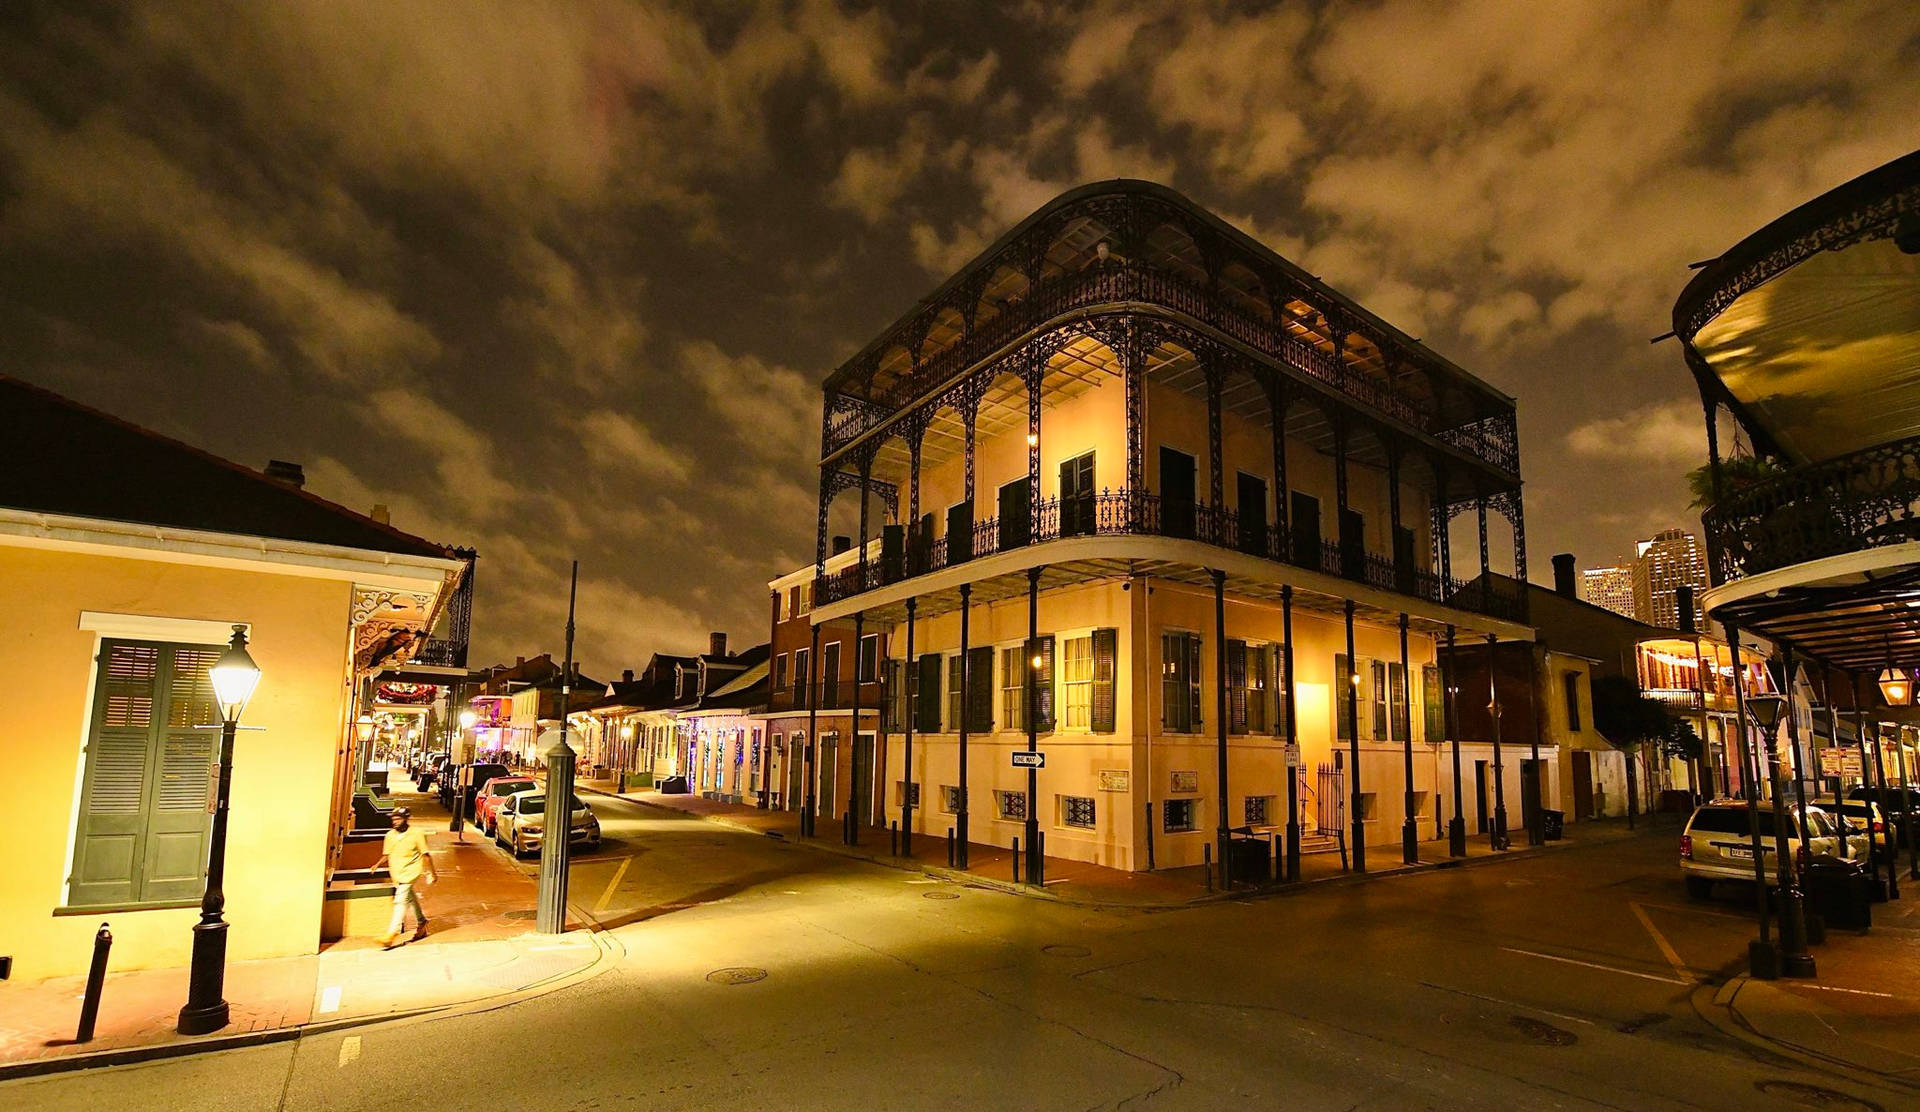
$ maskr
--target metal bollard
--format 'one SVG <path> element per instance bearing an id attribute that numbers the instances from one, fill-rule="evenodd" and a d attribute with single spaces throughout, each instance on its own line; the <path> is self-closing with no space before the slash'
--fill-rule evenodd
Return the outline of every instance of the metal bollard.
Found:
<path id="1" fill-rule="evenodd" d="M 1145 802 L 1146 820 L 1145 830 L 1146 838 L 1146 867 L 1148 871 L 1153 871 L 1155 867 L 1154 846 L 1153 802 L 1149 800 Z"/>
<path id="2" fill-rule="evenodd" d="M 1030 848 L 1031 858 L 1028 867 L 1029 883 L 1038 886 L 1045 886 L 1045 839 L 1046 833 L 1044 829 L 1037 829 Z"/>
<path id="3" fill-rule="evenodd" d="M 956 857 L 956 852 L 955 833 L 953 828 L 949 827 L 946 837 L 947 843 L 947 866 L 951 868 L 955 867 Z"/>
<path id="4" fill-rule="evenodd" d="M 107 923 L 103 922 L 95 936 L 94 949 L 75 1041 L 80 1044 L 90 1041 L 93 1037 L 113 938 Z"/>
<path id="5" fill-rule="evenodd" d="M 889 824 L 890 846 L 890 853 L 895 856 L 899 856 L 899 829 L 897 820 L 891 820 Z"/>
<path id="6" fill-rule="evenodd" d="M 1012 840 L 1012 878 L 1015 885 L 1021 882 L 1021 845 L 1019 837 L 1015 836 Z"/>
<path id="7" fill-rule="evenodd" d="M 1212 863 L 1212 843 L 1203 843 L 1203 863 L 1206 876 L 1206 890 L 1210 895 L 1214 890 L 1214 883 Z"/>
<path id="8" fill-rule="evenodd" d="M 850 810 L 843 814 L 843 844 L 850 846 L 854 845 L 853 824 L 853 816 Z"/>

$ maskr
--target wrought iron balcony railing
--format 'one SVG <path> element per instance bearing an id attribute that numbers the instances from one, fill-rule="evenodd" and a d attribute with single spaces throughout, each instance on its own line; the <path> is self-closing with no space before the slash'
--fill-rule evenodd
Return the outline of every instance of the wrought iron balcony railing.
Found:
<path id="1" fill-rule="evenodd" d="M 874 425 L 1028 331 L 1065 314 L 1102 305 L 1151 304 L 1170 309 L 1208 325 L 1301 374 L 1326 384 L 1345 396 L 1507 472 L 1518 474 L 1518 451 L 1511 411 L 1454 428 L 1438 428 L 1434 414 L 1354 371 L 1334 357 L 1289 333 L 1283 324 L 1251 313 L 1175 272 L 1118 260 L 1048 277 L 1025 295 L 948 347 L 937 352 L 869 400 L 846 398 L 844 408 L 829 415 L 823 447 L 828 454 L 841 448 Z"/>
<path id="2" fill-rule="evenodd" d="M 970 546 L 954 546 L 946 536 L 921 545 L 907 544 L 896 560 L 883 559 L 855 563 L 828 573 L 815 592 L 822 605 L 996 553 L 1078 536 L 1149 536 L 1192 540 L 1281 563 L 1306 568 L 1430 602 L 1517 622 L 1526 621 L 1525 595 L 1518 585 L 1485 579 L 1474 585 L 1349 545 L 1305 535 L 1296 537 L 1266 522 L 1244 521 L 1235 511 L 1198 502 L 1173 501 L 1149 492 L 1110 491 L 1068 500 L 1064 509 L 1060 498 L 1044 499 L 1021 528 L 1005 528 L 996 517 L 973 523 Z"/>
<path id="3" fill-rule="evenodd" d="M 1920 438 L 1905 438 L 1806 466 L 1723 497 L 1702 516 L 1715 584 L 1823 558 L 1920 539 Z"/>

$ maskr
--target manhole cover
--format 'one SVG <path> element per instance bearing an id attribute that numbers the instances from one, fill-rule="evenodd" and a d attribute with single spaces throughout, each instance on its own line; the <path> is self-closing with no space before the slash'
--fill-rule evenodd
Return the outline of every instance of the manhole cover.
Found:
<path id="1" fill-rule="evenodd" d="M 1755 1083 L 1755 1087 L 1761 1092 L 1770 1096 L 1780 1097 L 1802 1106 L 1811 1108 L 1845 1110 L 1849 1112 L 1883 1112 L 1880 1105 L 1836 1091 L 1798 1082 L 1782 1080 L 1763 1080 Z"/>
<path id="2" fill-rule="evenodd" d="M 928 891 L 923 893 L 923 898 L 937 900 L 954 900 L 959 898 L 958 893 L 949 891 L 939 890 Z"/>
<path id="3" fill-rule="evenodd" d="M 536 919 L 538 914 L 537 909 L 525 909 L 523 910 L 514 910 L 503 913 L 503 918 L 514 920 L 531 920 Z"/>
<path id="4" fill-rule="evenodd" d="M 1052 956 L 1071 958 L 1081 958 L 1090 956 L 1091 952 L 1087 947 L 1071 944 L 1053 944 L 1042 947 L 1042 952 Z"/>
<path id="5" fill-rule="evenodd" d="M 716 970 L 707 974 L 705 979 L 712 983 L 722 985 L 740 985 L 753 983 L 765 979 L 768 975 L 766 969 L 750 967 L 731 967 Z"/>
<path id="6" fill-rule="evenodd" d="M 1515 1029 L 1530 1041 L 1547 1046 L 1571 1046 L 1579 1040 L 1575 1034 L 1545 1022 L 1522 1016 L 1513 1016 L 1510 1022 Z"/>

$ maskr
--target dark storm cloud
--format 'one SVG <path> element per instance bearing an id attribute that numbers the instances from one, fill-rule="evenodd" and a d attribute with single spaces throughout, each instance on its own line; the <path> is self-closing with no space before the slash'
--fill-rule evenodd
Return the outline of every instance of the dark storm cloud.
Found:
<path id="1" fill-rule="evenodd" d="M 1520 399 L 1533 549 L 1601 557 L 1684 515 L 1683 471 L 1701 452 L 1683 373 L 1671 348 L 1648 348 L 1686 271 L 1780 210 L 1918 145 L 1916 18 L 1907 5 L 1558 4 L 1546 19 L 1510 3 L 1284 6 L 1145 4 L 860 7 L 814 2 L 663 5 L 291 1 L 266 4 L 12 7 L 0 27 L 0 318 L 11 371 L 244 461 L 302 459 L 314 490 L 355 506 L 386 502 L 403 528 L 481 548 L 479 655 L 492 659 L 556 643 L 568 557 L 582 558 L 585 659 L 603 671 L 701 643 L 709 626 L 760 636 L 765 579 L 810 557 L 819 378 L 974 251 L 1064 187 L 1103 176 L 1150 176 L 1184 190 Z"/>

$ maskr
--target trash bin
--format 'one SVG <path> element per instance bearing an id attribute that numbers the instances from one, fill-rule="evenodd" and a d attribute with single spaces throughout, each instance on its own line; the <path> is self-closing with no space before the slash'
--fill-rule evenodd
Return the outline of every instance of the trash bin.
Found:
<path id="1" fill-rule="evenodd" d="M 1548 841 L 1556 841 L 1562 839 L 1564 832 L 1564 812 L 1555 810 L 1543 810 L 1542 815 L 1543 838 Z"/>
<path id="2" fill-rule="evenodd" d="M 1268 838 L 1254 835 L 1250 829 L 1243 829 L 1229 832 L 1229 875 L 1232 882 L 1253 885 L 1265 884 L 1271 880 L 1272 844 Z"/>
<path id="3" fill-rule="evenodd" d="M 1804 893 L 1812 908 L 1820 914 L 1829 928 L 1865 930 L 1871 927 L 1871 903 L 1869 881 L 1862 867 L 1856 862 L 1827 854 L 1810 857 L 1803 876 Z"/>

